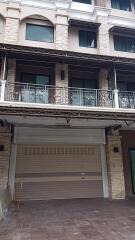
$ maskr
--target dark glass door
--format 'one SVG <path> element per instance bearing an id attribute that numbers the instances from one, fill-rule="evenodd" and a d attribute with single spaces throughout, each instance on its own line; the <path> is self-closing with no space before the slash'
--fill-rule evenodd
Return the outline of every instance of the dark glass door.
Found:
<path id="1" fill-rule="evenodd" d="M 96 90 L 95 92 L 96 86 L 96 82 L 95 80 L 81 79 L 72 79 L 72 83 L 71 81 L 72 87 L 71 93 L 72 99 L 72 103 L 73 105 L 86 106 L 95 106 L 96 102 Z"/>
<path id="2" fill-rule="evenodd" d="M 131 164 L 131 172 L 132 180 L 133 192 L 135 195 L 135 149 L 133 149 L 129 151 Z"/>
<path id="3" fill-rule="evenodd" d="M 120 92 L 119 93 L 119 101 L 120 107 L 125 108 L 135 108 L 135 83 L 125 82 L 118 82 L 118 88 Z"/>
<path id="4" fill-rule="evenodd" d="M 21 80 L 22 84 L 21 89 L 22 101 L 26 102 L 37 103 L 48 103 L 49 101 L 49 88 L 50 80 L 49 76 L 37 74 L 31 74 L 23 73 L 22 76 Z"/>

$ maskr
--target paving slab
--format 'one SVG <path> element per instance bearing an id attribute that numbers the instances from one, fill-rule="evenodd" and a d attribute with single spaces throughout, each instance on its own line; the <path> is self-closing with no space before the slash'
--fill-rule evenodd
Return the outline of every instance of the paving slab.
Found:
<path id="1" fill-rule="evenodd" d="M 95 199 L 85 199 L 63 200 L 37 201 L 25 202 L 15 206 L 10 209 L 8 214 L 5 219 L 1 222 L 0 227 L 0 240 L 135 240 L 135 197 L 130 199 L 122 200 L 111 201 L 113 200 Z"/>

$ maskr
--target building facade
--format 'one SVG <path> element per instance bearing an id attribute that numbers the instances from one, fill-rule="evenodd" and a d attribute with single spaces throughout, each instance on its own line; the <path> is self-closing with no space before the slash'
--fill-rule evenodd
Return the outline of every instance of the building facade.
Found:
<path id="1" fill-rule="evenodd" d="M 135 134 L 134 130 L 135 124 L 135 2 L 131 0 L 32 0 L 10 0 L 0 0 L 0 7 L 0 126 L 0 216 L 4 215 L 10 203 L 16 201 L 80 198 L 102 198 L 123 199 L 130 196 L 134 196 L 135 188 Z"/>

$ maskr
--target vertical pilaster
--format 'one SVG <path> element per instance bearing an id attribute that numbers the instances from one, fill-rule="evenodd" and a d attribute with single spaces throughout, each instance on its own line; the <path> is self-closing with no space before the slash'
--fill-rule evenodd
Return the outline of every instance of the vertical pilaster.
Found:
<path id="1" fill-rule="evenodd" d="M 8 71 L 7 78 L 7 82 L 11 82 L 14 83 L 16 78 L 16 59 L 9 59 L 8 62 Z"/>
<path id="2" fill-rule="evenodd" d="M 109 69 L 105 68 L 101 68 L 99 72 L 99 82 L 98 86 L 99 84 L 99 89 L 106 90 L 108 90 L 108 77 Z"/>
<path id="3" fill-rule="evenodd" d="M 107 1 L 105 0 L 95 0 L 95 5 L 98 6 L 102 7 L 106 7 L 107 3 Z"/>
<path id="4" fill-rule="evenodd" d="M 125 197 L 125 184 L 124 177 L 123 164 L 121 146 L 121 137 L 118 135 L 110 135 L 108 136 L 107 137 L 107 157 L 108 171 L 109 183 L 110 195 L 112 199 L 124 199 Z"/>
<path id="5" fill-rule="evenodd" d="M 7 8 L 7 14 L 5 27 L 4 42 L 6 43 L 13 44 L 17 44 L 18 39 L 19 23 L 20 8 L 18 3 L 13 2 L 9 2 L 9 4 Z"/>
<path id="6" fill-rule="evenodd" d="M 59 10 L 61 9 L 57 10 L 56 17 L 56 49 L 61 50 L 68 50 L 68 18 L 67 11 L 63 10 Z"/>
<path id="7" fill-rule="evenodd" d="M 98 42 L 98 48 L 99 54 L 104 55 L 110 55 L 110 44 L 109 29 L 110 27 L 108 23 L 108 18 L 110 10 L 111 9 L 109 9 L 105 7 L 96 6 L 95 9 L 95 13 L 97 20 L 98 21 L 100 25 L 99 27 Z"/>
<path id="8" fill-rule="evenodd" d="M 8 184 L 8 180 L 9 162 L 10 155 L 11 143 L 11 133 L 10 128 L 6 127 L 0 127 L 0 219 L 2 218 L 7 210 L 9 202 Z"/>
<path id="9" fill-rule="evenodd" d="M 112 107 L 112 102 L 109 100 L 111 100 L 110 95 L 109 91 L 108 93 L 109 86 L 109 82 L 108 77 L 109 69 L 105 68 L 101 68 L 99 72 L 98 81 L 99 79 L 98 84 L 98 86 L 100 90 L 99 91 L 98 98 L 99 102 L 99 106 L 106 107 Z"/>
<path id="10" fill-rule="evenodd" d="M 67 104 L 68 102 L 68 65 L 66 64 L 59 64 L 59 63 L 55 65 L 55 78 L 56 94 L 56 103 L 59 104 Z M 62 71 L 63 73 L 63 80 L 62 77 Z"/>

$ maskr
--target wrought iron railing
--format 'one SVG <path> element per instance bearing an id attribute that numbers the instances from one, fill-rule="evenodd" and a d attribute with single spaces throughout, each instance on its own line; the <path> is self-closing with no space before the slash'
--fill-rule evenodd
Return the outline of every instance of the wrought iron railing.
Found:
<path id="1" fill-rule="evenodd" d="M 128 92 L 130 91 L 119 91 L 119 107 L 122 108 L 126 108 L 135 109 L 135 93 L 134 91 L 130 92 L 132 91 Z"/>
<path id="2" fill-rule="evenodd" d="M 80 106 L 95 107 L 107 107 L 112 108 L 114 105 L 114 98 L 113 91 L 109 90 L 92 89 L 82 88 L 73 88 L 71 87 L 67 88 L 51 86 L 47 86 L 35 84 L 21 83 L 7 83 L 6 85 L 6 89 L 5 100 L 8 101 L 20 102 L 33 103 L 47 104 L 68 105 Z"/>

